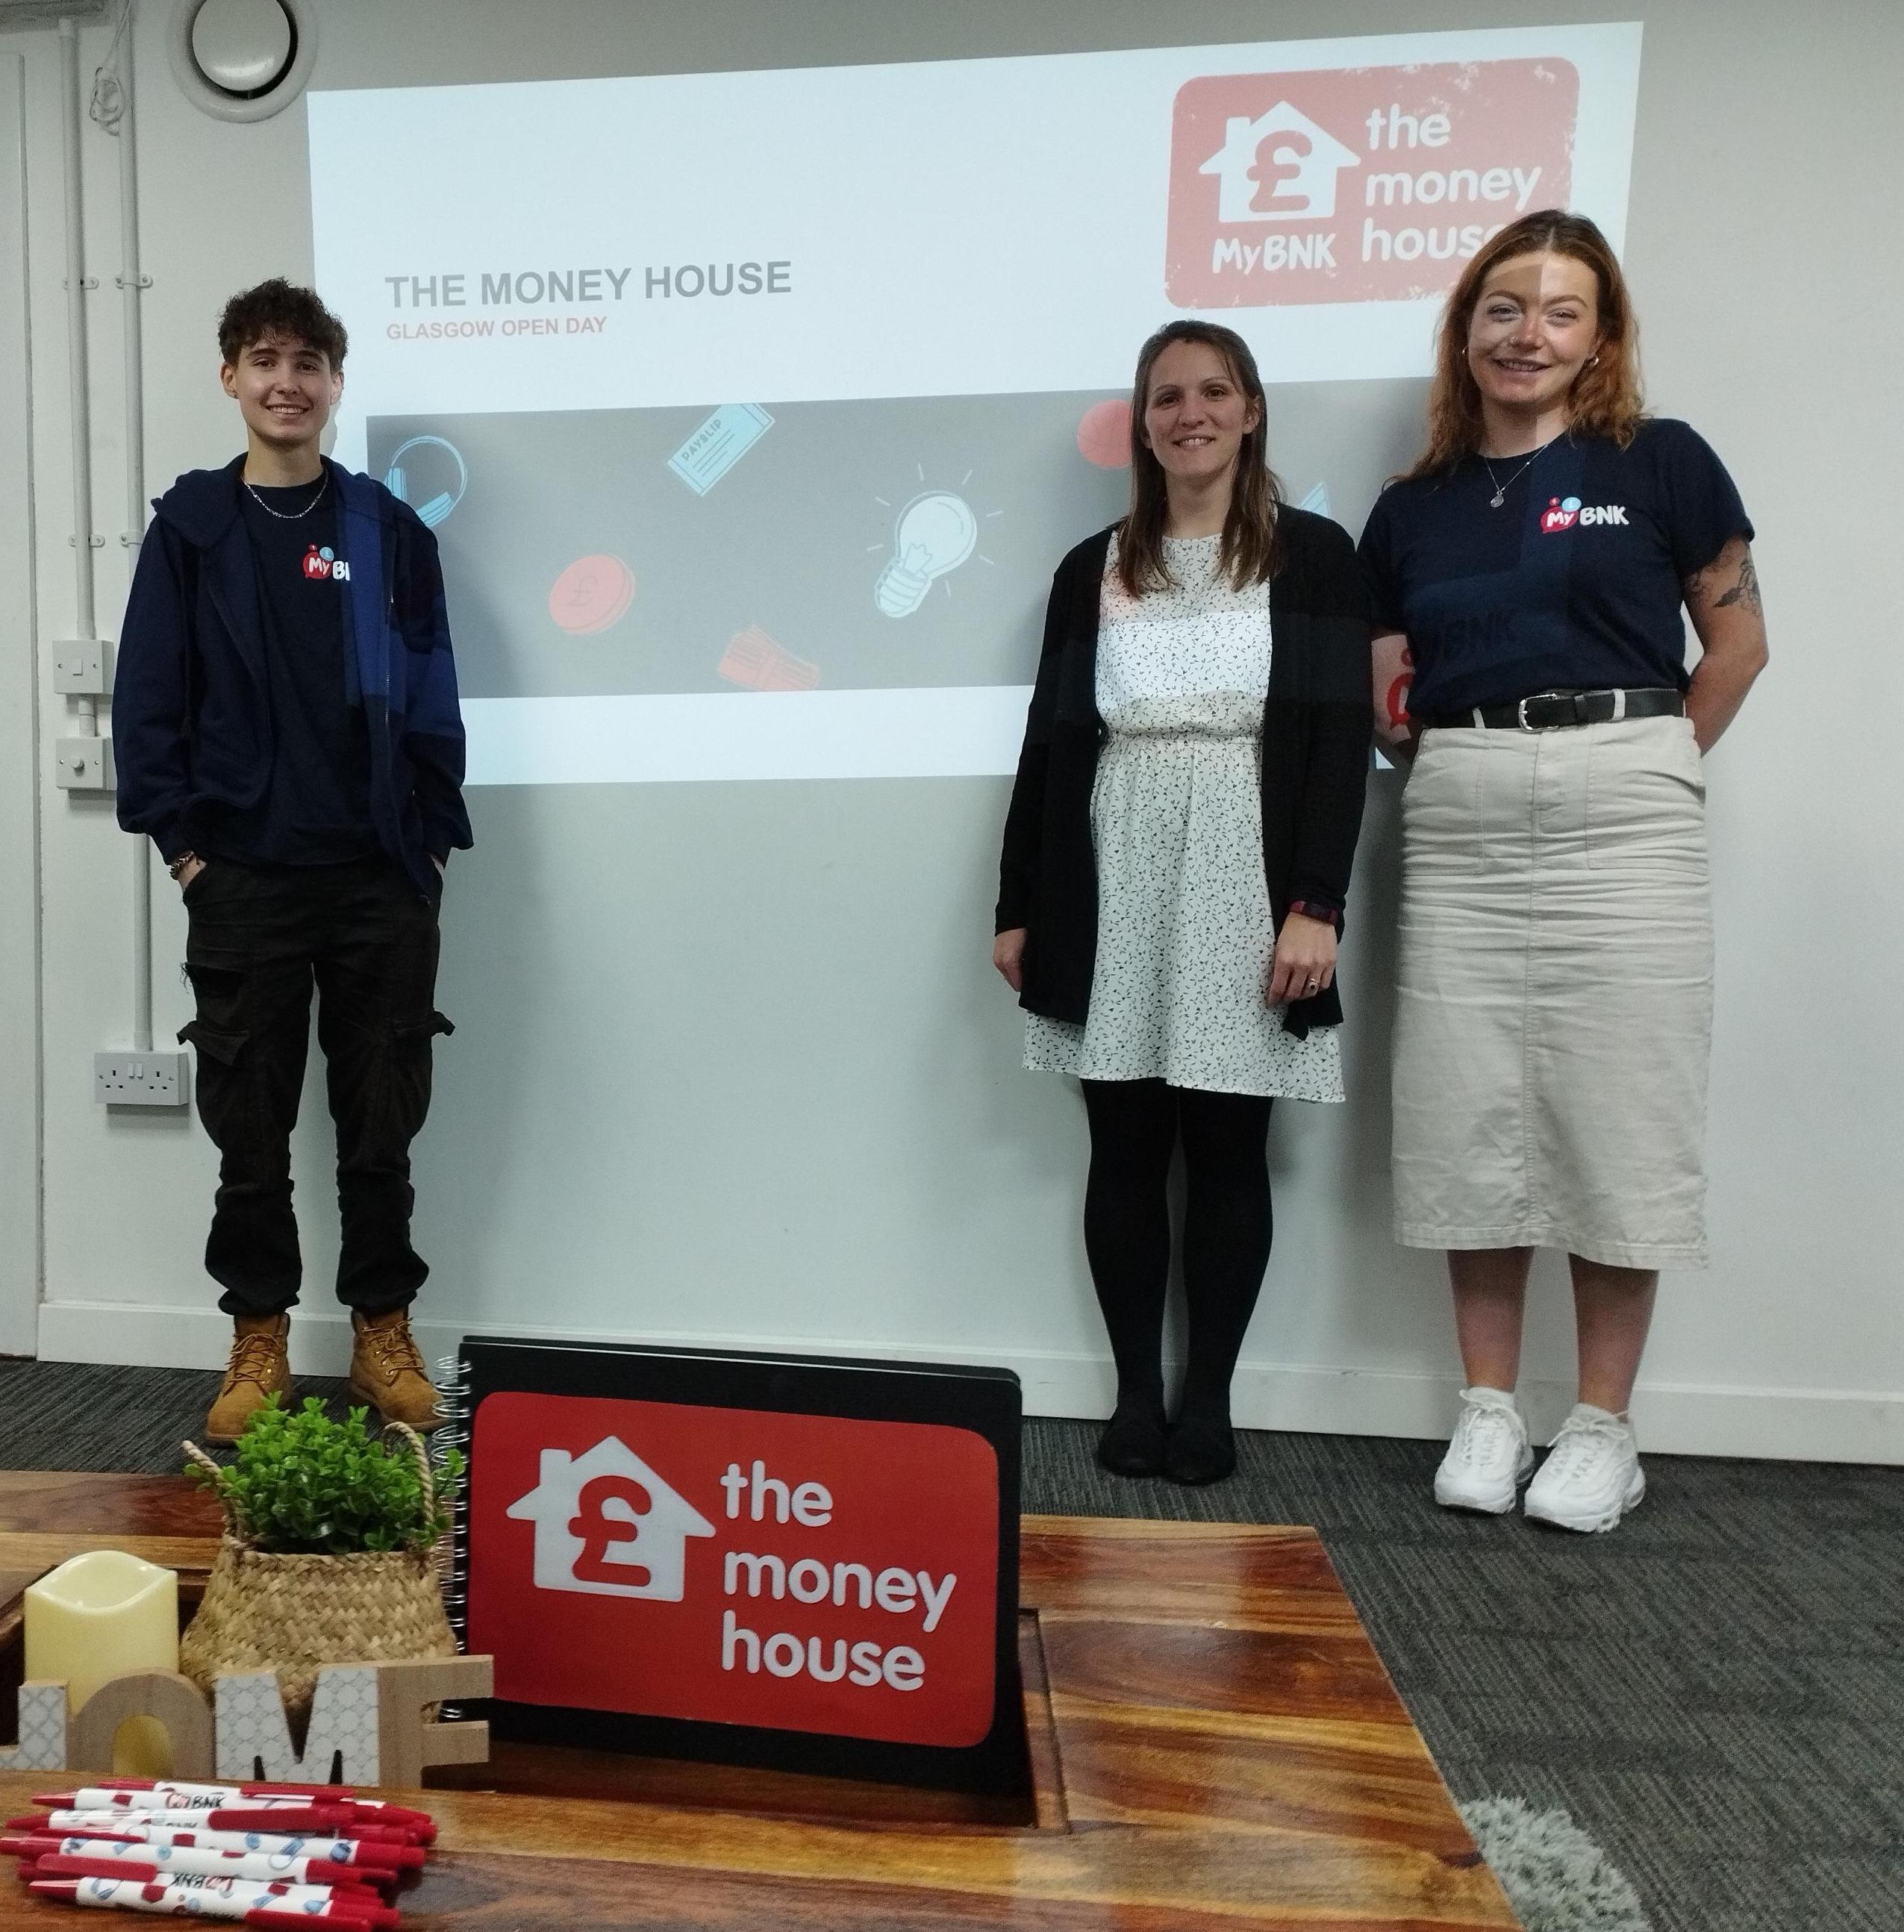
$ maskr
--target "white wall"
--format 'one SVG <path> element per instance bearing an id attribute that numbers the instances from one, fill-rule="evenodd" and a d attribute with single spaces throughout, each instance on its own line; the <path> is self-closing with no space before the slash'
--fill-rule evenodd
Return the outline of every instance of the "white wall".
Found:
<path id="1" fill-rule="evenodd" d="M 1002 782 L 966 781 L 485 790 L 472 796 L 479 847 L 452 868 L 441 1003 L 460 1029 L 440 1050 L 437 1109 L 418 1152 L 419 1242 L 437 1270 L 417 1312 L 437 1341 L 476 1326 L 1003 1360 L 1022 1373 L 1033 1412 L 1101 1413 L 1111 1384 L 1076 1232 L 1085 1136 L 1074 1094 L 1017 1071 L 1019 1018 L 987 964 Z M 1581 11 L 1647 22 L 1628 244 L 1655 406 L 1697 423 L 1725 456 L 1755 517 L 1775 663 L 1710 771 L 1720 976 L 1710 1144 L 1713 1267 L 1666 1282 L 1638 1410 L 1649 1444 L 1698 1451 L 1904 1461 L 1904 1353 L 1896 1310 L 1904 1048 L 1895 1001 L 1901 839 L 1872 728 L 1904 700 L 1887 558 L 1899 374 L 1883 343 L 1904 292 L 1886 202 L 1901 143 L 1887 107 L 1904 72 L 1899 16 L 1878 0 L 1793 14 L 1762 0 L 1714 16 L 1696 0 Z M 65 1358 L 214 1363 L 225 1332 L 198 1264 L 215 1162 L 194 1124 L 107 1114 L 89 1098 L 89 1055 L 129 1033 L 128 857 L 107 811 L 53 792 L 47 750 L 62 703 L 43 690 L 40 752 L 46 1252 L 40 1350 Z M 323 8 L 320 86 L 906 58 L 1527 22 L 1534 6 L 1243 4 L 1042 5 L 987 0 L 953 9 L 713 0 L 692 9 L 550 0 L 530 17 L 515 0 L 334 0 Z M 1389 1243 L 1384 1089 L 1396 796 L 1386 778 L 1374 785 L 1348 951 L 1350 1108 L 1279 1109 L 1278 1251 L 1237 1388 L 1242 1421 L 1425 1435 L 1443 1426 L 1458 1375 L 1436 1261 Z M 145 0 L 139 44 L 150 477 L 228 457 L 239 429 L 214 380 L 213 320 L 225 294 L 269 272 L 310 273 L 302 109 L 248 128 L 215 124 L 178 98 L 163 62 L 163 10 Z M 5 37 L 29 63 L 41 657 L 71 617 L 55 41 L 43 33 Z M 120 596 L 115 225 L 110 142 L 87 130 L 94 297 L 103 629 Z M 306 1214 L 308 1290 L 297 1352 L 308 1370 L 341 1360 L 327 1214 Z M 1572 1348 L 1558 1269 L 1542 1269 L 1528 1365 L 1537 1405 L 1563 1406 Z M 160 1035 L 183 1023 L 182 920 L 161 875 L 156 924 Z M 0 1040 L 21 1032 L 33 976 L 0 939 Z M 327 1129 L 320 1118 L 299 1130 L 300 1200 L 326 1204 Z M 20 871 L 21 801 L 0 791 L 0 884 Z M 17 647 L 0 669 L 0 731 L 20 741 L 23 705 Z M 0 1115 L 8 1173 L 29 1130 L 11 1089 Z M 0 1245 L 0 1324 L 31 1289 Z M 1 391 L 21 387 L 0 296 Z M 23 518 L 0 482 L 0 536 L 14 543 Z"/>

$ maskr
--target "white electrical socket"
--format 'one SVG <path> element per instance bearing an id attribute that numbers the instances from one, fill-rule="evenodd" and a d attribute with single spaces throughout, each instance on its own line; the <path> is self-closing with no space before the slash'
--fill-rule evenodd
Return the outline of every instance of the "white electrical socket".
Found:
<path id="1" fill-rule="evenodd" d="M 56 744 L 56 780 L 59 788 L 85 790 L 112 791 L 116 785 L 112 741 L 109 736 L 86 736 L 61 739 Z"/>
<path id="2" fill-rule="evenodd" d="M 94 1061 L 94 1098 L 107 1106 L 171 1108 L 185 1106 L 189 1100 L 189 1057 L 182 1051 L 129 1052 L 105 1051 L 95 1053 Z"/>

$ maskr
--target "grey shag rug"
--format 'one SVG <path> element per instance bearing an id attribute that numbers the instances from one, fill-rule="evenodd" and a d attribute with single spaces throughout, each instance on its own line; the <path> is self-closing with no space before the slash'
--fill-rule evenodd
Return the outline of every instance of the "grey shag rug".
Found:
<path id="1" fill-rule="evenodd" d="M 1589 1836 L 1562 1809 L 1537 1811 L 1522 1799 L 1496 1796 L 1461 1804 L 1461 1815 L 1527 1932 L 1650 1932 L 1633 1887 Z"/>

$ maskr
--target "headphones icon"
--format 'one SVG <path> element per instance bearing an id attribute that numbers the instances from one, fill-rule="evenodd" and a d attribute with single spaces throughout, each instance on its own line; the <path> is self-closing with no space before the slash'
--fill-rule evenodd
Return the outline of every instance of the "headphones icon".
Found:
<path id="1" fill-rule="evenodd" d="M 385 485 L 399 501 L 408 502 L 408 478 L 401 461 L 408 452 L 431 446 L 446 452 L 457 470 L 457 480 L 454 490 L 441 492 L 416 506 L 418 514 L 426 526 L 434 529 L 447 519 L 467 491 L 470 476 L 464 459 L 454 446 L 443 438 L 432 435 L 417 435 L 407 440 L 394 452 L 384 479 Z"/>

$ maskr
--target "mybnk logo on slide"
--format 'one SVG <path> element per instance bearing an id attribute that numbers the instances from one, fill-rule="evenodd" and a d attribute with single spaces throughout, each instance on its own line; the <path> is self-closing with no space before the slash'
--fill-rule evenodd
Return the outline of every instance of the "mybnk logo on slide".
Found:
<path id="1" fill-rule="evenodd" d="M 1551 58 L 1195 78 L 1179 89 L 1174 106 L 1165 284 L 1170 301 L 1182 308 L 1421 299 L 1443 291 L 1491 234 L 1529 209 L 1568 206 L 1579 80 L 1570 62 Z"/>

